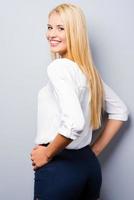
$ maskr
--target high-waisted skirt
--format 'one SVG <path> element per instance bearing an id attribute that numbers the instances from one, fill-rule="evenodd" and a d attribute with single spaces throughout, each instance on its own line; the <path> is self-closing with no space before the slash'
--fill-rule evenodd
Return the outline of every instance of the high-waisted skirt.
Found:
<path id="1" fill-rule="evenodd" d="M 80 149 L 65 149 L 56 155 L 46 164 L 39 168 L 34 171 L 34 200 L 97 200 L 100 196 L 100 191 L 102 180 L 102 176 L 100 163 L 98 159 L 91 149 L 92 148 L 88 145 Z"/>

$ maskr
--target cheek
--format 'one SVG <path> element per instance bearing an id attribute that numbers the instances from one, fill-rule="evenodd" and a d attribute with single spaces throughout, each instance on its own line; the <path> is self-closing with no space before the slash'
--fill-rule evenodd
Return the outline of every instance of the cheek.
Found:
<path id="1" fill-rule="evenodd" d="M 65 46 L 66 46 L 66 38 L 62 38 L 64 39 L 62 40 Z"/>
<path id="2" fill-rule="evenodd" d="M 65 34 L 62 34 L 61 37 L 63 42 L 66 43 L 66 38 Z"/>
<path id="3" fill-rule="evenodd" d="M 65 39 L 64 43 L 64 47 L 67 48 L 67 43 Z"/>

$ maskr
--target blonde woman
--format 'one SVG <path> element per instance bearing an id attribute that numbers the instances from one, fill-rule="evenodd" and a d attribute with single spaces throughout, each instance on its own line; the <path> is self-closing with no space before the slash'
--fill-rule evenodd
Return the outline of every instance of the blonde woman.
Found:
<path id="1" fill-rule="evenodd" d="M 97 156 L 101 153 L 128 118 L 128 110 L 125 104 L 111 88 L 103 81 L 94 65 L 90 50 L 86 24 L 85 17 L 82 10 L 79 6 L 68 3 L 69 4 L 64 3 L 57 6 L 57 7 L 50 11 L 48 19 L 48 27 L 46 36 L 49 43 L 52 57 L 52 62 L 48 65 L 47 70 L 48 81 L 46 86 L 39 91 L 38 100 L 38 128 L 35 143 L 36 145 L 30 153 L 35 177 L 34 178 L 34 200 L 95 200 L 99 199 L 102 180 L 101 168 Z M 101 126 L 102 116 L 105 110 L 109 115 L 102 133 L 91 147 L 92 131 L 97 129 Z"/>

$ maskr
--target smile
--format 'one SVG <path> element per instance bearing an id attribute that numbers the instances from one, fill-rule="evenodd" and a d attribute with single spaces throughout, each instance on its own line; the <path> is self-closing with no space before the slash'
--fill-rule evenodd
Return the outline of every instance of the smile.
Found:
<path id="1" fill-rule="evenodd" d="M 50 45 L 53 46 L 57 46 L 61 41 L 50 41 Z"/>

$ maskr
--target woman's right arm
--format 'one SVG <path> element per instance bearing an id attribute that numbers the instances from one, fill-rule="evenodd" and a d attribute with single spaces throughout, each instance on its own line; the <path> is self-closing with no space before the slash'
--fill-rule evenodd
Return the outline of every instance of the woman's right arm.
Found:
<path id="1" fill-rule="evenodd" d="M 108 119 L 106 122 L 105 126 L 102 133 L 100 135 L 97 139 L 93 145 L 91 145 L 91 147 L 93 151 L 96 155 L 97 156 L 103 151 L 110 142 L 114 136 L 118 133 L 119 129 L 121 128 L 124 123 L 123 121 L 111 119 Z"/>
<path id="2" fill-rule="evenodd" d="M 106 147 L 110 142 L 114 136 L 118 133 L 119 129 L 123 126 L 124 122 L 128 120 L 128 109 L 124 103 L 114 91 L 103 81 L 104 88 L 105 94 L 105 110 L 108 114 L 108 119 L 107 119 L 104 127 L 102 132 L 95 142 L 91 145 L 91 147 L 94 153 L 98 156 Z"/>

